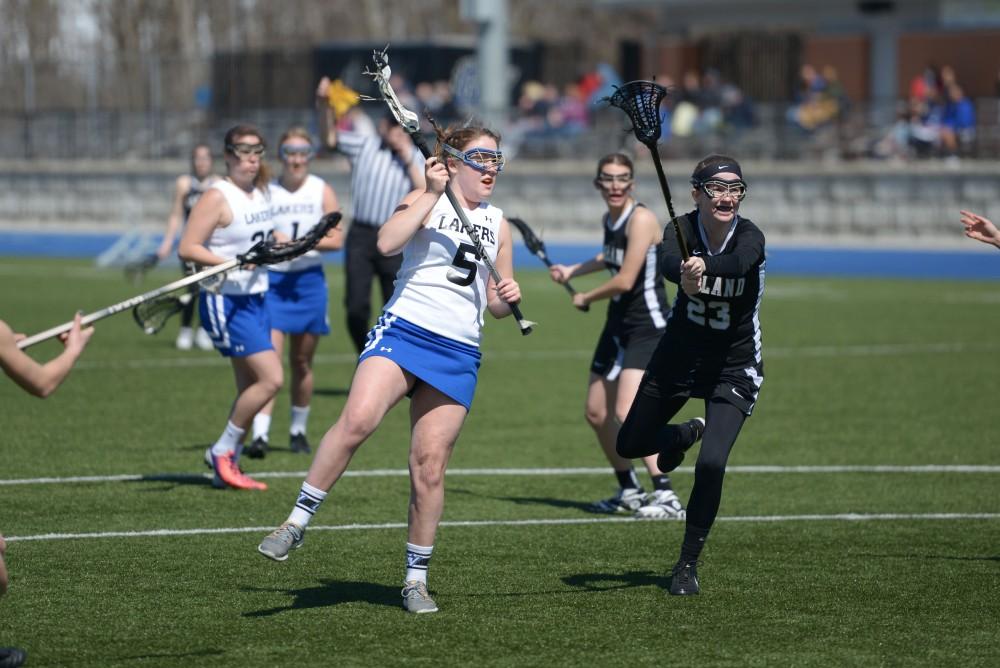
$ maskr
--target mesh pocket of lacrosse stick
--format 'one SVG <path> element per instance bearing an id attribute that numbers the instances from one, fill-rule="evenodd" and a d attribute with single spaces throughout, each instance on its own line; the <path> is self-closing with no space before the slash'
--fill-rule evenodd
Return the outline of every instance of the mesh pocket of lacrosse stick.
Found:
<path id="1" fill-rule="evenodd" d="M 193 295 L 189 292 L 178 296 L 172 295 L 166 295 L 137 305 L 132 311 L 134 320 L 147 335 L 153 335 L 162 329 L 170 317 L 182 311 L 193 300 Z"/>
<path id="2" fill-rule="evenodd" d="M 606 98 L 609 104 L 626 112 L 633 124 L 633 131 L 637 139 L 648 146 L 657 142 L 661 135 L 661 126 L 662 118 L 660 108 L 661 101 L 668 94 L 666 88 L 652 81 L 639 80 L 626 83 L 619 87 L 612 96 Z"/>

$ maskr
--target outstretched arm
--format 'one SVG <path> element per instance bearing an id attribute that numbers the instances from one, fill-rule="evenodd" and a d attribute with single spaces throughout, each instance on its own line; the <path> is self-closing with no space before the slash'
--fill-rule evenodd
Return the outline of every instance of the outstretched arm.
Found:
<path id="1" fill-rule="evenodd" d="M 965 229 L 965 235 L 970 238 L 993 245 L 1000 248 L 1000 230 L 988 219 L 970 211 L 960 210 L 961 218 L 961 222 Z"/>
<path id="2" fill-rule="evenodd" d="M 336 148 L 338 141 L 336 122 L 334 111 L 330 105 L 328 96 L 330 84 L 331 83 L 328 77 L 323 77 L 318 84 L 316 92 L 316 104 L 320 137 L 328 149 L 333 150 Z"/>
<path id="3" fill-rule="evenodd" d="M 77 312 L 71 329 L 63 335 L 64 349 L 62 353 L 45 364 L 40 364 L 19 349 L 16 343 L 21 336 L 15 334 L 5 322 L 0 321 L 0 365 L 5 373 L 20 386 L 34 396 L 44 398 L 53 393 L 66 378 L 94 332 L 93 326 L 83 329 L 81 323 L 81 315 Z"/>

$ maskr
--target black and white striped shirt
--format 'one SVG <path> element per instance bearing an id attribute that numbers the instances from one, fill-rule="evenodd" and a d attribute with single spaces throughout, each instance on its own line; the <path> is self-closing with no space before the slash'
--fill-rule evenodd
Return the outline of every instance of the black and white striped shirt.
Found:
<path id="1" fill-rule="evenodd" d="M 414 187 L 407 173 L 407 167 L 378 135 L 368 135 L 347 131 L 339 131 L 336 149 L 347 155 L 352 167 L 352 199 L 354 214 L 354 222 L 380 227 L 393 213 L 400 202 Z M 419 150 L 414 146 L 411 158 L 422 170 L 424 159 Z"/>

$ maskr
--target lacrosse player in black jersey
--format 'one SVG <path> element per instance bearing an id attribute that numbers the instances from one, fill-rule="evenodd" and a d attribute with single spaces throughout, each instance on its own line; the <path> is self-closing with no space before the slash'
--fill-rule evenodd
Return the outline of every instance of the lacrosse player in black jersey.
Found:
<path id="1" fill-rule="evenodd" d="M 653 483 L 653 491 L 648 494 L 643 490 L 631 462 L 617 454 L 615 447 L 619 427 L 628 412 L 647 364 L 666 326 L 668 303 L 663 281 L 658 270 L 662 232 L 654 214 L 633 197 L 634 173 L 632 161 L 625 154 L 615 153 L 598 160 L 594 184 L 608 206 L 602 224 L 604 235 L 602 252 L 590 260 L 572 265 L 551 265 L 550 275 L 557 283 L 565 283 L 574 277 L 607 269 L 612 277 L 588 292 L 573 294 L 573 304 L 581 309 L 598 300 L 609 299 L 606 323 L 598 342 L 591 365 L 585 408 L 586 419 L 595 432 L 606 457 L 616 476 L 619 488 L 614 496 L 593 504 L 594 511 L 611 513 L 634 513 L 642 519 L 684 519 L 684 509 L 672 487 L 669 477 L 657 468 L 655 453 L 644 458 Z"/>
<path id="2" fill-rule="evenodd" d="M 678 468 L 687 450 L 699 439 L 703 440 L 695 467 L 695 482 L 687 505 L 686 529 L 679 560 L 673 568 L 670 594 L 684 595 L 699 593 L 696 567 L 705 541 L 718 512 L 727 460 L 746 418 L 753 410 L 763 378 L 759 310 L 763 294 L 765 269 L 764 234 L 749 220 L 737 215 L 748 188 L 738 162 L 728 156 L 710 155 L 697 164 L 691 180 L 695 209 L 677 219 L 691 257 L 685 260 L 676 234 L 669 231 L 664 235 L 662 274 L 680 287 L 668 320 L 666 330 L 652 357 L 617 441 L 617 454 L 631 459 L 658 453 L 658 465 L 665 473 Z M 668 424 L 690 397 L 705 399 L 705 418 L 676 425 Z"/>

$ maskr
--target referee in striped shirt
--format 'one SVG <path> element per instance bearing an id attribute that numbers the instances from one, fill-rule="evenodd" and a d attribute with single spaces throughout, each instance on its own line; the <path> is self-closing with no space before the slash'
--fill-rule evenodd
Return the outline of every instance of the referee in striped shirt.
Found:
<path id="1" fill-rule="evenodd" d="M 376 136 L 347 131 L 338 131 L 333 111 L 328 102 L 329 78 L 323 77 L 317 89 L 317 104 L 319 108 L 320 132 L 328 148 L 345 154 L 351 163 L 352 181 L 351 186 L 353 217 L 345 243 L 346 305 L 348 331 L 359 353 L 364 347 L 369 329 L 371 308 L 370 297 L 373 278 L 378 275 L 384 305 L 392 294 L 394 281 L 402 262 L 402 254 L 383 256 L 377 249 L 377 229 L 391 216 L 404 196 L 413 190 L 425 187 L 423 156 L 405 130 L 389 114 L 378 121 Z"/>

